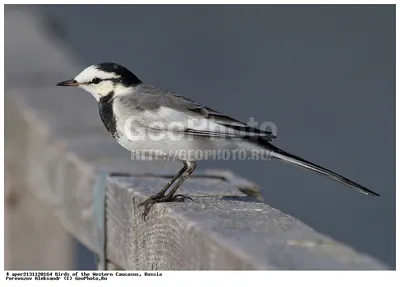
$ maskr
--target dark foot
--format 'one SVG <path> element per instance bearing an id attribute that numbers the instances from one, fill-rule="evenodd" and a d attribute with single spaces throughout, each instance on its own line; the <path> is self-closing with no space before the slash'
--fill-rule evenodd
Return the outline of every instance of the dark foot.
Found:
<path id="1" fill-rule="evenodd" d="M 182 202 L 186 199 L 189 199 L 193 201 L 194 200 L 190 197 L 181 194 L 177 194 L 172 196 L 164 195 L 155 195 L 151 196 L 147 199 L 138 205 L 138 207 L 144 206 L 144 210 L 142 214 L 142 218 L 146 223 L 146 217 L 148 214 L 152 206 L 157 203 L 166 202 Z"/>
<path id="2" fill-rule="evenodd" d="M 190 199 L 192 202 L 193 200 L 191 197 L 180 194 L 177 194 L 173 196 L 171 201 L 183 202 L 186 199 Z"/>

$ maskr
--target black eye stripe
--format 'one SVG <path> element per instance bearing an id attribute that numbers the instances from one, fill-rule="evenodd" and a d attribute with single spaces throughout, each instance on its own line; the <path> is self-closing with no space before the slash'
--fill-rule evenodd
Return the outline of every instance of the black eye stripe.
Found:
<path id="1" fill-rule="evenodd" d="M 89 82 L 87 83 L 90 84 L 98 84 L 103 81 L 110 81 L 114 83 L 119 82 L 121 82 L 121 79 L 119 78 L 111 78 L 101 79 L 96 77 L 94 78 Z"/>

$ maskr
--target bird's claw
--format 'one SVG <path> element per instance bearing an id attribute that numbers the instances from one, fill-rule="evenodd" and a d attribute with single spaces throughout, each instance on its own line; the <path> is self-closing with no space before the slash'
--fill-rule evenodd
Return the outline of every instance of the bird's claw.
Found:
<path id="1" fill-rule="evenodd" d="M 180 194 L 177 194 L 173 196 L 171 201 L 177 201 L 182 202 L 186 199 L 191 199 L 189 200 L 194 201 L 191 197 Z"/>
<path id="2" fill-rule="evenodd" d="M 193 200 L 191 197 L 180 194 L 177 194 L 172 196 L 166 195 L 168 196 L 163 195 L 159 195 L 151 196 L 147 199 L 139 204 L 138 207 L 139 207 L 143 206 L 144 208 L 142 215 L 143 220 L 146 222 L 146 218 L 152 206 L 157 203 L 166 202 L 182 202 L 186 199 L 190 199 L 192 202 Z"/>

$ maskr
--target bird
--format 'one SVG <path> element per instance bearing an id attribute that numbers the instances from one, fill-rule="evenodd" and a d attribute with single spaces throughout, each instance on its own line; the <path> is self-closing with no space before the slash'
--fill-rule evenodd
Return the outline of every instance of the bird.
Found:
<path id="1" fill-rule="evenodd" d="M 72 79 L 57 83 L 57 86 L 71 86 L 81 88 L 92 95 L 98 103 L 100 117 L 105 127 L 111 135 L 121 146 L 144 159 L 154 158 L 166 160 L 180 161 L 183 166 L 175 176 L 159 191 L 142 202 L 137 207 L 143 207 L 142 217 L 145 219 L 154 204 L 177 201 L 182 202 L 186 199 L 194 200 L 186 195 L 176 193 L 180 187 L 195 170 L 197 161 L 202 159 L 190 151 L 221 150 L 233 151 L 238 149 L 250 152 L 256 150 L 269 153 L 270 158 L 285 162 L 325 176 L 350 187 L 366 195 L 379 196 L 379 194 L 345 177 L 312 162 L 285 151 L 272 144 L 277 137 L 272 131 L 262 130 L 245 123 L 180 94 L 153 86 L 142 82 L 137 76 L 124 66 L 111 62 L 103 62 L 89 66 Z"/>

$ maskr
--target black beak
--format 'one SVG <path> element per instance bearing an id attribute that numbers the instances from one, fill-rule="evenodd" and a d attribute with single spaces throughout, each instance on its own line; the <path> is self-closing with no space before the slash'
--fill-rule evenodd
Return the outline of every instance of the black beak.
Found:
<path id="1" fill-rule="evenodd" d="M 78 86 L 79 84 L 78 82 L 72 79 L 71 80 L 67 80 L 62 82 L 57 83 L 57 86 Z"/>

